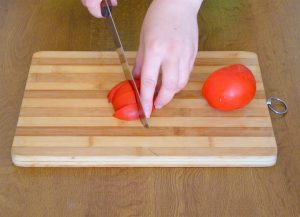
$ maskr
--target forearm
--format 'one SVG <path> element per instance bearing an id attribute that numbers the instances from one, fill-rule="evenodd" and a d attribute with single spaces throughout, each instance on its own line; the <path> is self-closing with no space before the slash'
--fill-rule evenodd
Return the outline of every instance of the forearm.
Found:
<path id="1" fill-rule="evenodd" d="M 173 4 L 171 5 L 176 7 L 176 6 L 188 8 L 187 9 L 192 12 L 190 13 L 195 13 L 197 14 L 202 4 L 203 0 L 171 0 L 173 1 L 167 0 L 153 0 L 157 3 L 154 4 L 158 4 L 162 6 L 162 7 L 167 6 L 171 6 L 169 5 Z"/>

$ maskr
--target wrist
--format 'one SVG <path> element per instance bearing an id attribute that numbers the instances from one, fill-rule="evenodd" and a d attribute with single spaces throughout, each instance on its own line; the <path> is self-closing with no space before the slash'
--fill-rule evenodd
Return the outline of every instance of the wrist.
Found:
<path id="1" fill-rule="evenodd" d="M 198 11 L 199 11 L 200 8 L 203 2 L 203 0 L 182 0 L 183 3 L 189 5 Z"/>

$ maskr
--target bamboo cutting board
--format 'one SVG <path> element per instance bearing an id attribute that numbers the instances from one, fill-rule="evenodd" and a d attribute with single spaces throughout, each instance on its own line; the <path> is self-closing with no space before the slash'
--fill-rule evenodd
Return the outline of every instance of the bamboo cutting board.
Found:
<path id="1" fill-rule="evenodd" d="M 138 166 L 186 167 L 195 166 L 221 167 L 230 166 L 271 166 L 276 163 L 277 147 L 267 106 L 258 59 L 256 54 L 248 52 L 200 52 L 197 57 L 194 69 L 190 81 L 184 90 L 177 95 L 164 109 L 154 112 L 150 122 L 151 129 L 143 129 L 139 121 L 129 122 L 120 121 L 112 117 L 113 112 L 111 104 L 106 101 L 107 91 L 124 78 L 117 54 L 113 52 L 53 52 L 36 52 L 32 60 L 12 149 L 12 158 L 15 165 L 22 166 Z M 210 108 L 201 96 L 200 91 L 203 82 L 211 72 L 223 66 L 234 63 L 241 63 L 247 65 L 253 72 L 257 81 L 257 92 L 254 100 L 246 108 L 232 112 L 220 112 Z M 134 64 L 135 52 L 128 52 L 129 64 Z"/>

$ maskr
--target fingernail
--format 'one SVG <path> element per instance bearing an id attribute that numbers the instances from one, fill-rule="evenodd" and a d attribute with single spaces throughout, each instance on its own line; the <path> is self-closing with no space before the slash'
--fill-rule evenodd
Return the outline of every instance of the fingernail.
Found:
<path id="1" fill-rule="evenodd" d="M 145 111 L 145 114 L 146 118 L 150 118 L 150 112 L 147 108 Z"/>
<path id="2" fill-rule="evenodd" d="M 146 118 L 150 118 L 151 114 L 151 107 L 150 106 L 146 106 L 145 109 L 145 114 Z"/>

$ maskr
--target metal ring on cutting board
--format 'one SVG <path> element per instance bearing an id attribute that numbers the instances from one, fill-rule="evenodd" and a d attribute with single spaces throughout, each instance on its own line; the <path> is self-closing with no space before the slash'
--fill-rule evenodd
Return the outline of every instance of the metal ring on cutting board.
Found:
<path id="1" fill-rule="evenodd" d="M 271 97 L 267 99 L 267 104 L 270 110 L 276 114 L 284 116 L 282 115 L 285 115 L 287 112 L 288 114 L 288 107 L 287 103 L 283 100 L 277 97 Z M 278 102 L 284 106 L 284 110 L 280 111 L 277 110 L 273 107 L 272 102 L 273 100 Z"/>

